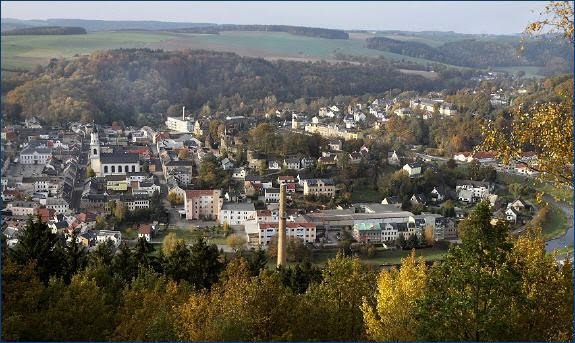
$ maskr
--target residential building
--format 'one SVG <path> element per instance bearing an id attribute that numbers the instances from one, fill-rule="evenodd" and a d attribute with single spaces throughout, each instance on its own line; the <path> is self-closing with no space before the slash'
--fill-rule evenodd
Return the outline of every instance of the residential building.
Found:
<path id="1" fill-rule="evenodd" d="M 336 191 L 335 184 L 333 179 L 309 179 L 304 181 L 304 196 L 308 195 L 323 196 L 330 197 L 334 197 Z"/>
<path id="2" fill-rule="evenodd" d="M 194 190 L 186 191 L 185 201 L 184 205 L 186 213 L 186 218 L 189 220 L 197 220 L 201 219 L 214 220 L 218 219 L 223 202 L 220 190 L 213 189 L 211 190 Z"/>
<path id="3" fill-rule="evenodd" d="M 411 162 L 413 163 L 408 163 L 403 166 L 402 169 L 407 172 L 410 178 L 413 178 L 418 177 L 421 175 L 422 171 L 421 164 L 419 163 L 415 163 Z"/>
<path id="4" fill-rule="evenodd" d="M 246 225 L 246 232 L 248 235 L 248 242 L 252 244 L 268 245 L 272 238 L 277 235 L 278 226 L 278 222 L 272 223 L 257 223 Z M 316 224 L 305 222 L 286 222 L 286 237 L 296 237 L 301 239 L 305 243 L 313 243 L 316 239 Z"/>
<path id="5" fill-rule="evenodd" d="M 19 164 L 36 164 L 43 165 L 49 162 L 52 157 L 52 149 L 44 147 L 35 147 L 29 146 L 21 151 L 19 157 Z"/>
<path id="6" fill-rule="evenodd" d="M 275 203 L 279 202 L 280 198 L 280 189 L 278 188 L 266 188 L 265 191 L 264 196 L 266 204 L 267 203 Z"/>
<path id="7" fill-rule="evenodd" d="M 253 203 L 224 203 L 221 208 L 219 217 L 219 221 L 221 224 L 226 223 L 230 225 L 244 225 L 246 221 L 252 221 L 256 220 L 257 214 Z"/>
<path id="8" fill-rule="evenodd" d="M 194 126 L 195 123 L 190 118 L 186 117 L 167 117 L 167 119 L 165 123 L 168 129 L 172 130 L 173 131 L 184 133 L 188 133 L 193 132 L 195 127 Z"/>

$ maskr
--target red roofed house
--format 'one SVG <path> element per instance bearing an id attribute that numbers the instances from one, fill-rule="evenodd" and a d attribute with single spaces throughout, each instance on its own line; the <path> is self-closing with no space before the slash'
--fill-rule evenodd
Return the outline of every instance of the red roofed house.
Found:
<path id="1" fill-rule="evenodd" d="M 150 242 L 153 235 L 152 224 L 140 224 L 138 230 L 138 238 L 143 238 L 148 242 Z"/>
<path id="2" fill-rule="evenodd" d="M 495 162 L 496 153 L 492 151 L 485 152 L 481 151 L 483 152 L 478 152 L 473 155 L 473 158 L 477 160 L 481 163 L 484 163 Z"/>
<path id="3" fill-rule="evenodd" d="M 53 218 L 55 214 L 55 210 L 53 209 L 49 209 L 44 207 L 42 208 L 37 208 L 36 211 L 37 215 L 40 216 L 42 222 L 47 222 L 52 218 Z"/>
<path id="4" fill-rule="evenodd" d="M 202 219 L 213 220 L 217 220 L 223 201 L 220 190 L 213 189 L 215 190 L 192 190 L 186 191 L 186 195 L 184 200 L 186 215 L 187 220 L 197 220 Z"/>

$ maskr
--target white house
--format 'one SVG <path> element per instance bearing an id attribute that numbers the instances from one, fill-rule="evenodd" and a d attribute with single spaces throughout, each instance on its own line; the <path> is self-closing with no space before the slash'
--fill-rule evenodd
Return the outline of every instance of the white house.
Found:
<path id="1" fill-rule="evenodd" d="M 461 153 L 454 154 L 453 158 L 455 161 L 464 162 L 469 163 L 467 162 L 472 162 L 474 158 L 473 159 L 473 154 L 470 152 L 459 152 Z"/>
<path id="2" fill-rule="evenodd" d="M 400 159 L 395 150 L 392 152 L 388 152 L 388 159 L 387 157 L 388 164 L 392 165 L 396 165 L 399 166 L 401 162 Z"/>
<path id="3" fill-rule="evenodd" d="M 280 190 L 276 188 L 266 188 L 265 191 L 265 202 L 268 203 L 274 203 L 279 202 L 280 198 Z"/>
<path id="4" fill-rule="evenodd" d="M 247 174 L 246 169 L 243 167 L 239 167 L 241 168 L 235 168 L 233 171 L 232 175 L 232 179 L 237 180 L 244 180 Z"/>
<path id="5" fill-rule="evenodd" d="M 271 170 L 281 170 L 282 164 L 277 160 L 273 159 L 268 161 L 268 169 Z"/>
<path id="6" fill-rule="evenodd" d="M 506 209 L 505 213 L 506 219 L 509 222 L 517 223 L 518 213 L 514 208 L 510 207 Z"/>
<path id="7" fill-rule="evenodd" d="M 52 149 L 48 148 L 40 147 L 28 147 L 20 152 L 19 161 L 20 164 L 36 164 L 43 165 L 47 163 L 52 157 Z"/>
<path id="8" fill-rule="evenodd" d="M 417 163 L 407 163 L 401 168 L 406 171 L 410 177 L 411 178 L 417 177 L 421 175 L 421 164 Z"/>
<path id="9" fill-rule="evenodd" d="M 222 224 L 227 222 L 230 225 L 244 225 L 246 221 L 252 221 L 256 220 L 257 214 L 253 203 L 224 203 L 221 208 L 220 212 L 219 221 Z"/>

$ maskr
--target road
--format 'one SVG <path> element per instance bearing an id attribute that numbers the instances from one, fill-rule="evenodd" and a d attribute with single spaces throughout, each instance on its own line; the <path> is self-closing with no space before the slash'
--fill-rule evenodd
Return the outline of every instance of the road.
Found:
<path id="1" fill-rule="evenodd" d="M 573 215 L 574 209 L 568 204 L 564 202 L 559 202 L 549 195 L 545 195 L 544 200 L 550 204 L 562 210 L 567 218 L 569 224 L 570 224 L 568 229 L 564 235 L 555 239 L 546 242 L 546 251 L 549 252 L 559 248 L 562 248 L 574 245 L 574 236 Z"/>

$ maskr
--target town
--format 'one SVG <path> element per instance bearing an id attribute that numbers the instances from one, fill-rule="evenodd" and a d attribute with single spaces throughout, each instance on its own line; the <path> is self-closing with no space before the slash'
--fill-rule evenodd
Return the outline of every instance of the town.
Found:
<path id="1" fill-rule="evenodd" d="M 117 248 L 122 242 L 133 243 L 140 238 L 157 245 L 171 231 L 179 237 L 203 237 L 225 251 L 241 248 L 267 247 L 277 233 L 279 186 L 285 184 L 288 192 L 288 237 L 297 238 L 312 251 L 331 250 L 345 245 L 359 254 L 362 245 L 376 245 L 379 250 L 432 247 L 439 242 L 458 243 L 457 225 L 479 201 L 488 201 L 496 220 L 505 220 L 519 233 L 537 214 L 541 207 L 529 200 L 527 187 L 502 183 L 495 175 L 501 174 L 527 178 L 538 175 L 536 153 L 525 153 L 521 159 L 504 164 L 497 161 L 495 153 L 487 151 L 465 151 L 446 156 L 429 155 L 424 147 L 415 145 L 398 146 L 399 150 L 377 151 L 373 130 L 383 130 L 390 118 L 417 117 L 425 119 L 457 116 L 457 104 L 446 103 L 439 93 L 411 98 L 377 98 L 367 103 L 333 104 L 314 113 L 283 112 L 278 109 L 262 119 L 231 115 L 218 122 L 182 109 L 181 117 L 167 116 L 164 129 L 125 127 L 116 121 L 110 125 L 71 123 L 66 127 L 46 127 L 34 117 L 20 124 L 4 127 L 2 133 L 5 155 L 2 172 L 3 230 L 9 246 L 15 245 L 29 215 L 38 216 L 56 232 L 70 236 L 76 231 L 76 241 L 91 249 L 111 239 Z M 264 136 L 245 137 L 256 134 L 269 135 L 271 130 L 277 135 L 286 133 L 318 143 L 313 154 L 271 152 Z M 397 184 L 364 197 L 360 185 L 349 184 L 350 178 L 375 167 L 386 171 L 380 177 Z M 503 106 L 502 100 L 527 92 L 521 89 L 491 94 L 490 102 L 495 106 Z"/>

